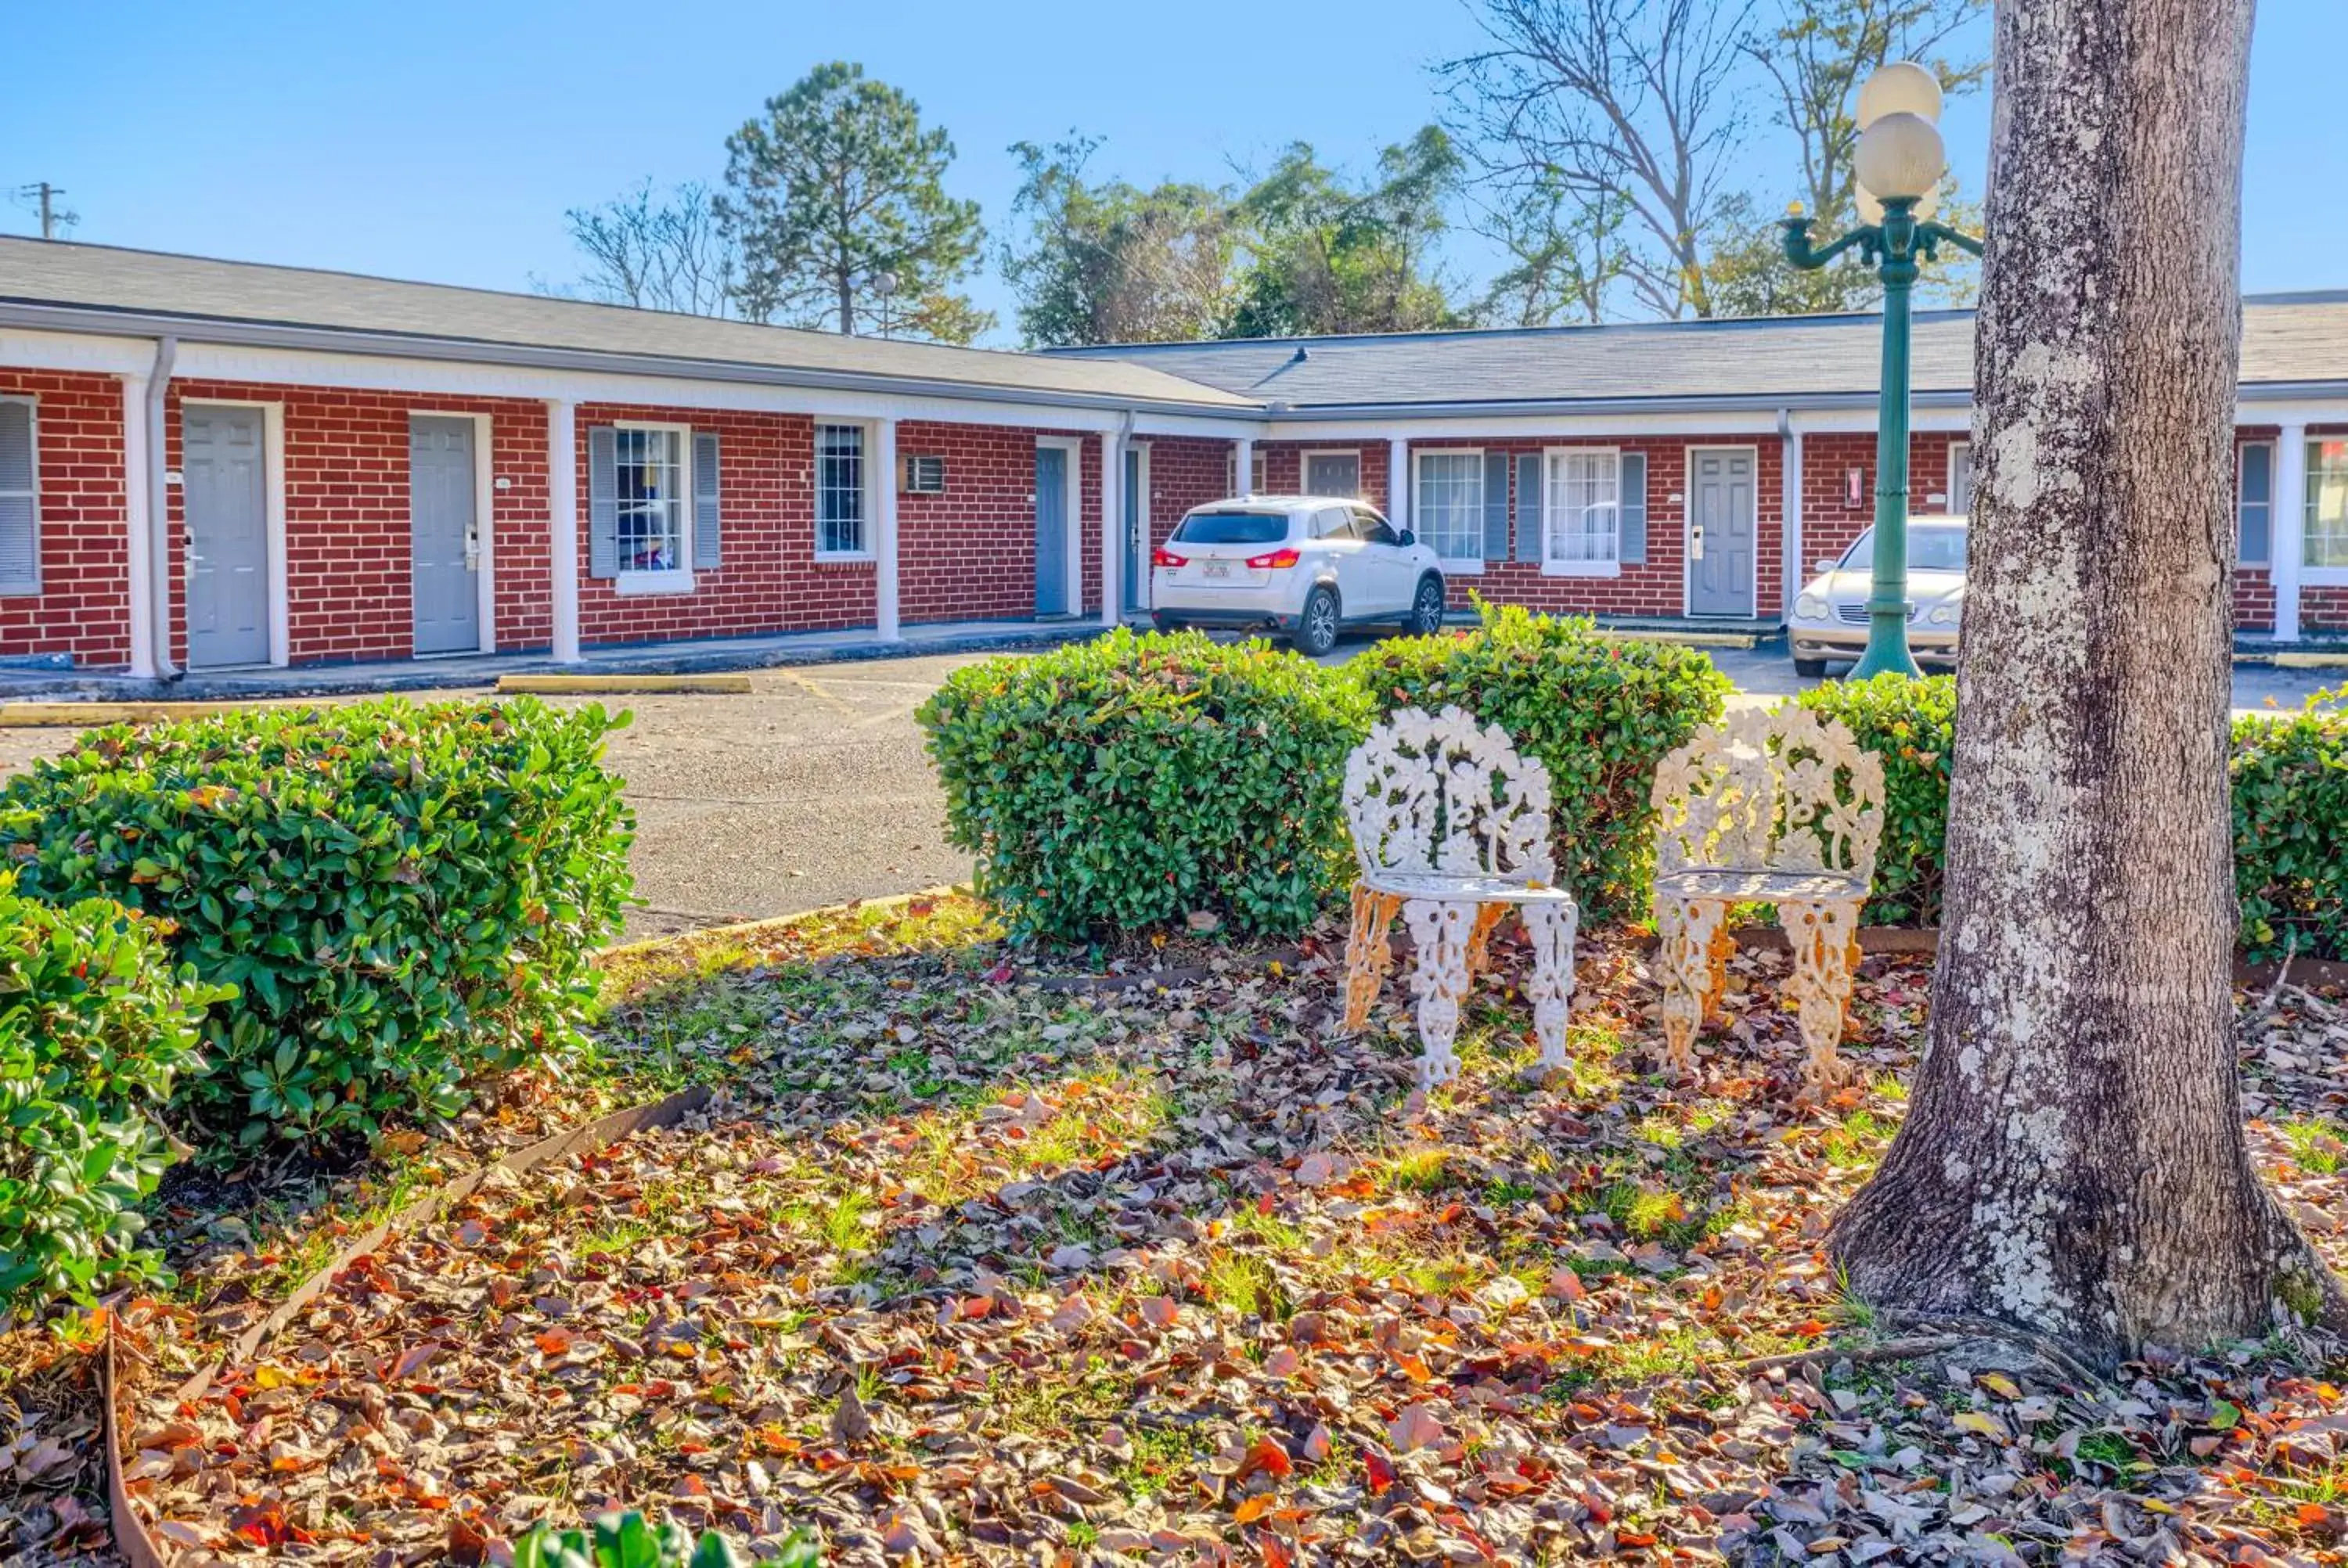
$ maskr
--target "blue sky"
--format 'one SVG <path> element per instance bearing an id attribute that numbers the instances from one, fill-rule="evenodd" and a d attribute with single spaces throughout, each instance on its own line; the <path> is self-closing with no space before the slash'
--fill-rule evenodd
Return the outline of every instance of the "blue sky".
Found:
<path id="1" fill-rule="evenodd" d="M 723 137 L 815 62 L 847 57 L 911 93 L 959 146 L 950 184 L 1002 229 L 1017 179 L 1006 146 L 1078 129 L 1108 138 L 1095 168 L 1146 182 L 1166 175 L 1217 182 L 1264 165 L 1287 140 L 1309 139 L 1331 160 L 1358 167 L 1437 114 L 1439 93 L 1427 67 L 1474 45 L 1473 14 L 1457 0 L 1186 0 L 1169 5 L 888 0 L 840 5 L 794 0 L 512 5 L 494 0 L 405 0 L 398 5 L 252 3 L 241 6 L 26 5 L 11 21 L 9 88 L 0 95 L 0 190 L 44 178 L 65 187 L 86 241 L 510 289 L 573 275 L 562 210 L 600 202 L 648 176 L 664 182 L 723 173 Z M 2245 226 L 2245 286 L 2257 292 L 2348 284 L 2348 143 L 2336 104 L 2341 0 L 2261 0 L 2254 53 Z M 1945 124 L 1958 176 L 1978 192 L 1986 136 L 1986 96 L 1952 105 Z M 1792 191 L 1787 148 L 1756 127 L 1743 172 L 1773 210 Z M 1454 245 L 1454 266 L 1471 276 L 1488 266 L 1477 243 Z M 1009 300 L 991 274 L 973 291 L 1009 323 Z M 5 205 L 0 231 L 32 232 L 31 212 Z"/>

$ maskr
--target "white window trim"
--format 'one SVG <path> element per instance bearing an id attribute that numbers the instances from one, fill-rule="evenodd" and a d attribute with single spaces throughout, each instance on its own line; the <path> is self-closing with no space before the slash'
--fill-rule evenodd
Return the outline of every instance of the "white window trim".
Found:
<path id="1" fill-rule="evenodd" d="M 860 489 L 865 548 L 855 550 L 829 550 L 822 548 L 822 524 L 819 510 L 820 493 L 820 441 L 811 434 L 810 485 L 814 559 L 823 563 L 873 563 L 879 559 L 873 538 L 877 526 L 878 507 L 875 487 L 874 462 L 878 434 L 873 421 L 850 418 L 818 417 L 812 422 L 815 431 L 826 426 L 856 428 L 863 433 Z"/>
<path id="2" fill-rule="evenodd" d="M 1428 458 L 1475 458 L 1477 495 L 1476 522 L 1478 550 L 1473 559 L 1443 557 L 1437 549 L 1439 566 L 1447 577 L 1483 575 L 1486 567 L 1482 553 L 1485 448 L 1443 446 L 1416 448 L 1410 453 L 1412 530 L 1416 539 L 1437 548 L 1424 525 L 1426 515 L 1424 465 Z"/>
<path id="3" fill-rule="evenodd" d="M 680 566 L 664 571 L 633 571 L 615 562 L 615 574 L 612 579 L 614 592 L 621 595 L 690 594 L 695 586 L 692 564 L 695 487 L 693 432 L 689 425 L 624 419 L 613 421 L 614 430 L 676 434 L 680 444 L 680 494 L 677 499 Z M 617 500 L 615 496 L 615 529 Z"/>
<path id="4" fill-rule="evenodd" d="M 2348 566 L 2318 566 L 2308 561 L 2316 507 L 2314 484 L 2318 469 L 2320 449 L 2325 444 L 2343 440 L 2341 436 L 2310 434 L 2304 437 L 2305 455 L 2302 469 L 2302 493 L 2296 499 L 2300 522 L 2298 543 L 2301 566 L 2296 579 L 2301 587 L 2348 587 Z M 2280 493 L 2281 461 L 2279 452 L 2275 466 L 2278 508 L 2284 504 Z"/>
<path id="5" fill-rule="evenodd" d="M 7 598 L 34 598 L 46 593 L 46 584 L 42 555 L 44 527 L 41 502 L 41 411 L 36 395 L 0 395 L 0 404 L 23 404 L 27 409 L 29 452 L 29 490 L 32 527 L 31 548 L 33 587 L 24 594 L 8 593 Z"/>
<path id="6" fill-rule="evenodd" d="M 1355 447 L 1303 449 L 1299 453 L 1299 493 L 1304 495 L 1313 494 L 1308 489 L 1310 467 L 1314 458 L 1352 458 L 1355 468 L 1354 494 L 1349 499 L 1362 500 L 1364 466 L 1360 450 Z"/>
<path id="7" fill-rule="evenodd" d="M 1570 445 L 1542 448 L 1541 576 L 1590 579 L 1616 579 L 1622 575 L 1621 551 L 1622 491 L 1622 449 L 1617 446 Z M 1554 559 L 1550 549 L 1551 531 L 1560 514 L 1560 491 L 1552 467 L 1552 458 L 1566 456 L 1599 456 L 1612 459 L 1617 497 L 1614 508 L 1613 559 L 1603 561 Z"/>
<path id="8" fill-rule="evenodd" d="M 2280 506 L 2277 491 L 2280 465 L 2280 442 L 2270 438 L 2237 442 L 2233 502 L 2237 532 L 2237 566 L 2272 573 Z M 2241 556 L 2240 529 L 2244 504 L 2244 468 L 2246 453 L 2254 447 L 2267 450 L 2269 496 L 2267 499 L 2268 547 L 2263 556 L 2254 560 Z"/>
<path id="9" fill-rule="evenodd" d="M 1956 481 L 1960 454 L 1965 454 L 1969 459 L 1972 443 L 1969 438 L 1951 441 L 1946 450 L 1943 481 L 1944 488 L 1941 498 L 1943 513 L 1951 516 L 1970 515 L 1970 494 L 1965 497 L 1966 505 L 1962 511 L 1959 507 Z"/>

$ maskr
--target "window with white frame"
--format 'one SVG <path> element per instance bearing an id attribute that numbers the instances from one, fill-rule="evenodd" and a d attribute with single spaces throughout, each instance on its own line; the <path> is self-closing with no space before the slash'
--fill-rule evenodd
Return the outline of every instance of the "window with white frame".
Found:
<path id="1" fill-rule="evenodd" d="M 28 594 L 40 592 L 35 405 L 29 399 L 0 399 L 0 594 Z"/>
<path id="2" fill-rule="evenodd" d="M 2271 557 L 2274 445 L 2267 442 L 2244 443 L 2239 449 L 2237 487 L 2239 562 L 2243 565 L 2263 567 L 2270 565 Z"/>
<path id="3" fill-rule="evenodd" d="M 1622 512 L 1622 471 L 1619 453 L 1610 449 L 1568 449 L 1550 451 L 1544 492 L 1546 543 L 1544 570 L 1565 575 L 1612 575 L 1619 569 Z"/>
<path id="4" fill-rule="evenodd" d="M 685 506 L 688 494 L 685 430 L 674 426 L 621 425 L 614 429 L 614 528 L 617 576 L 623 581 L 672 578 L 689 575 Z"/>
<path id="5" fill-rule="evenodd" d="M 2329 438 L 2309 442 L 2307 456 L 2307 480 L 2304 565 L 2313 569 L 2348 569 L 2348 439 Z"/>
<path id="6" fill-rule="evenodd" d="M 1418 454 L 1416 463 L 1416 493 L 1412 516 L 1415 534 L 1436 549 L 1440 559 L 1450 563 L 1481 563 L 1484 558 L 1484 462 L 1480 450 L 1444 450 Z"/>
<path id="7" fill-rule="evenodd" d="M 866 528 L 865 430 L 860 425 L 823 424 L 816 427 L 816 528 L 819 556 L 862 556 L 870 549 Z"/>
<path id="8" fill-rule="evenodd" d="M 1972 467 L 1970 442 L 1960 441 L 1952 444 L 1949 452 L 1945 509 L 1951 516 L 1966 516 L 1970 514 L 1972 482 Z"/>

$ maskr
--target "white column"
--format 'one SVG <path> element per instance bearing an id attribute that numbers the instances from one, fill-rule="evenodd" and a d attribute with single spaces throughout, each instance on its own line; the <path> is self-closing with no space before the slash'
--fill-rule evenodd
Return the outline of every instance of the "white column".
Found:
<path id="1" fill-rule="evenodd" d="M 575 406 L 572 400 L 548 399 L 548 485 L 552 620 L 551 654 L 557 663 L 582 662 L 579 620 L 579 545 L 578 464 Z"/>
<path id="2" fill-rule="evenodd" d="M 900 617 L 899 477 L 896 420 L 881 419 L 875 426 L 875 466 L 878 482 L 876 515 L 876 634 L 881 641 L 898 641 L 901 636 Z"/>
<path id="3" fill-rule="evenodd" d="M 1103 432 L 1101 442 L 1104 467 L 1101 487 L 1102 513 L 1100 530 L 1102 599 L 1100 620 L 1104 629 L 1115 629 L 1122 620 L 1122 499 L 1125 439 L 1120 431 Z"/>
<path id="4" fill-rule="evenodd" d="M 153 433 L 149 426 L 148 376 L 131 375 L 122 377 L 122 413 L 124 434 L 121 471 L 124 487 L 127 557 L 129 674 L 149 680 L 161 673 L 156 656 L 157 629 L 154 609 L 154 532 L 151 514 Z"/>
<path id="5" fill-rule="evenodd" d="M 1237 495 L 1243 496 L 1252 493 L 1254 443 L 1252 438 L 1242 436 L 1238 439 L 1236 445 L 1234 480 L 1234 490 Z"/>
<path id="6" fill-rule="evenodd" d="M 1782 442 L 1781 510 L 1781 548 L 1784 561 L 1782 613 L 1790 618 L 1797 599 L 1808 573 L 1804 559 L 1802 501 L 1805 455 L 1803 433 L 1797 428 L 1789 428 Z"/>
<path id="7" fill-rule="evenodd" d="M 1411 477 L 1409 473 L 1409 442 L 1403 438 L 1393 438 L 1388 441 L 1388 521 L 1398 532 L 1409 527 Z"/>
<path id="8" fill-rule="evenodd" d="M 2271 509 L 2270 576 L 2274 600 L 2273 640 L 2280 642 L 2296 641 L 2300 636 L 2300 591 L 2307 507 L 2307 439 L 2304 423 L 2282 425 L 2277 440 Z"/>

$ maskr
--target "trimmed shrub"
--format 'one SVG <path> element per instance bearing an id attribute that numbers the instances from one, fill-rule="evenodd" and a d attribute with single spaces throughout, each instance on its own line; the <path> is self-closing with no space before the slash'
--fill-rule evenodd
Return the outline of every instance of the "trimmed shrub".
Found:
<path id="1" fill-rule="evenodd" d="M 1241 930 L 1284 936 L 1303 929 L 1342 878 L 1345 841 L 1340 801 L 1344 756 L 1366 731 L 1365 707 L 1356 689 L 1302 658 L 1256 643 L 1221 646 L 1197 633 L 1137 636 L 1124 630 L 1032 658 L 994 660 L 958 671 L 917 712 L 946 794 L 952 841 L 977 857 L 979 889 L 1004 911 L 1014 937 L 1076 942 L 1208 910 Z"/>
<path id="2" fill-rule="evenodd" d="M 142 1225 L 134 1205 L 152 1192 L 171 1157 L 170 1142 L 151 1115 L 163 1107 L 176 1074 L 199 1068 L 199 1029 L 207 1007 L 234 995 L 231 988 L 205 985 L 172 964 L 158 928 L 108 901 L 94 898 L 56 909 L 17 895 L 11 877 L 0 873 L 0 1309 L 62 1295 L 86 1301 L 115 1280 L 147 1281 L 160 1276 L 159 1259 L 134 1245 Z"/>
<path id="3" fill-rule="evenodd" d="M 1803 693 L 1797 699 L 1805 709 L 1845 724 L 1862 746 L 1877 754 L 1884 765 L 1885 824 L 1871 898 L 1861 916 L 1865 924 L 1937 926 L 1941 916 L 1944 845 L 1955 714 L 1955 681 L 1947 675 L 1911 679 L 1883 673 L 1863 682 L 1831 682 Z"/>
<path id="4" fill-rule="evenodd" d="M 1584 620 L 1555 619 L 1486 605 L 1479 628 L 1461 633 L 1386 641 L 1361 653 L 1341 672 L 1359 682 L 1380 716 L 1412 705 L 1434 712 L 1451 702 L 1509 732 L 1520 752 L 1540 758 L 1550 774 L 1559 868 L 1586 911 L 1601 917 L 1644 917 L 1653 879 L 1653 812 L 1649 803 L 1655 769 L 1665 755 L 1721 715 L 1731 683 L 1700 650 L 1609 637 Z"/>
<path id="5" fill-rule="evenodd" d="M 2240 941 L 2253 958 L 2279 958 L 2287 952 L 2333 958 L 2348 958 L 2348 715 L 2310 709 L 2288 715 L 2240 717 L 2233 722 L 2230 774 L 2236 881 L 2240 914 Z"/>
<path id="6" fill-rule="evenodd" d="M 452 1112 L 469 1074 L 517 1062 L 566 1036 L 594 994 L 588 959 L 615 926 L 632 886 L 625 864 L 633 818 L 601 762 L 605 735 L 619 724 L 596 706 L 562 713 L 529 699 L 425 706 L 387 699 L 332 708 L 249 712 L 162 727 L 97 731 L 0 790 L 0 858 L 16 866 L 24 894 L 57 903 L 100 895 L 173 923 L 175 953 L 206 980 L 237 987 L 242 1001 L 212 1009 L 203 1024 L 211 1072 L 181 1080 L 179 1102 L 208 1127 L 253 1143 L 273 1133 L 306 1139 L 374 1131 L 386 1115 Z"/>

